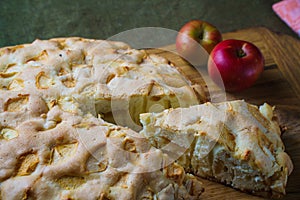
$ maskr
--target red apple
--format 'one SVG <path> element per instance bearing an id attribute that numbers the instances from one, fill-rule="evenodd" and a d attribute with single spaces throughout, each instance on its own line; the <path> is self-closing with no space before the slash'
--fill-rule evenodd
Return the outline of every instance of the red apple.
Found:
<path id="1" fill-rule="evenodd" d="M 263 71 L 264 69 L 264 58 L 261 52 L 258 47 L 251 43 L 246 41 L 230 39 L 231 40 L 225 40 L 216 45 L 210 55 L 208 62 L 208 71 L 209 75 L 214 82 L 221 87 L 224 86 L 226 91 L 230 92 L 234 92 L 241 91 L 250 87 L 253 85 Z"/>
<path id="2" fill-rule="evenodd" d="M 185 24 L 180 30 L 176 38 L 176 48 L 179 54 L 183 57 L 189 61 L 190 58 L 193 62 L 193 60 L 197 60 L 197 56 L 198 58 L 200 54 L 203 54 L 203 48 L 208 52 L 204 54 L 210 53 L 215 46 L 217 44 L 222 41 L 222 36 L 219 30 L 214 26 L 207 22 L 200 20 L 192 20 Z"/>

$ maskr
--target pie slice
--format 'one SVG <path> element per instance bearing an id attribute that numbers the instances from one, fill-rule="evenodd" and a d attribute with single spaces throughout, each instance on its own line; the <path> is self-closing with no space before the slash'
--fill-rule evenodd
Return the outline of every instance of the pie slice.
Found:
<path id="1" fill-rule="evenodd" d="M 193 199 L 197 200 L 203 191 L 202 185 L 193 175 L 185 173 L 184 169 L 159 150 L 151 146 L 145 138 L 141 138 L 139 134 L 127 128 L 123 128 L 106 122 L 89 114 L 82 116 L 63 111 L 57 105 L 42 116 L 23 120 L 16 126 L 12 119 L 13 114 L 1 113 L 1 119 L 7 119 L 6 124 L 1 126 L 0 153 L 0 199 L 99 199 L 103 200 L 160 199 Z M 18 117 L 16 112 L 14 117 Z"/>
<path id="2" fill-rule="evenodd" d="M 289 156 L 285 151 L 283 143 L 281 139 L 281 131 L 279 126 L 273 113 L 273 108 L 266 103 L 259 107 L 249 104 L 242 100 L 220 103 L 207 103 L 186 108 L 169 109 L 159 113 L 149 113 L 141 114 L 141 122 L 143 126 L 141 133 L 149 139 L 152 145 L 160 149 L 174 159 L 189 172 L 197 176 L 202 177 L 229 185 L 240 190 L 263 196 L 272 197 L 279 197 L 285 194 L 288 176 L 293 169 L 293 165 Z"/>

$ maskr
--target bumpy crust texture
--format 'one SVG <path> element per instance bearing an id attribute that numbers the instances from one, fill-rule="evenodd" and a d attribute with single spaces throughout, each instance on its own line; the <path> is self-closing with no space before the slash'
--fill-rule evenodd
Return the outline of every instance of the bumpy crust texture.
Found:
<path id="1" fill-rule="evenodd" d="M 0 163 L 1 199 L 120 199 L 124 200 L 139 199 L 198 199 L 203 190 L 201 183 L 193 176 L 185 173 L 184 168 L 175 163 L 168 161 L 168 157 L 159 150 L 152 147 L 145 138 L 141 138 L 139 134 L 129 129 L 107 123 L 90 115 L 80 116 L 65 112 L 55 106 L 46 114 L 41 117 L 37 117 L 20 121 L 17 126 L 9 122 L 7 128 L 2 129 L 2 134 L 5 138 L 1 140 Z M 7 119 L 7 113 L 2 113 L 1 119 Z M 17 113 L 13 116 L 18 117 Z"/>
<path id="2" fill-rule="evenodd" d="M 144 51 L 136 50 L 121 42 L 117 42 L 77 38 L 57 38 L 49 40 L 37 40 L 30 44 L 7 47 L 0 49 L 0 193 L 0 199 L 142 199 L 198 199 L 203 190 L 201 183 L 158 149 L 151 147 L 147 141 L 134 131 L 104 122 L 101 118 L 112 122 L 111 116 L 118 120 L 117 123 L 133 128 L 139 128 L 139 113 L 157 111 L 172 107 L 186 107 L 203 101 L 196 92 L 202 91 L 199 85 L 193 85 L 186 79 L 164 58 L 148 54 Z"/>
<path id="3" fill-rule="evenodd" d="M 280 129 L 273 115 L 273 108 L 266 103 L 260 107 L 248 104 L 242 100 L 216 104 L 208 103 L 187 108 L 179 108 L 166 110 L 160 113 L 147 113 L 141 115 L 141 121 L 144 127 L 141 133 L 147 137 L 151 142 L 153 146 L 161 149 L 172 157 L 178 158 L 178 163 L 184 166 L 186 170 L 191 172 L 196 175 L 224 183 L 232 186 L 235 188 L 255 194 L 271 197 L 279 197 L 285 194 L 285 190 L 288 176 L 294 168 L 290 158 L 284 151 L 284 145 L 280 137 L 281 133 Z M 172 152 L 180 152 L 178 155 Z"/>
<path id="4" fill-rule="evenodd" d="M 139 122 L 139 114 L 145 112 L 152 112 L 161 111 L 166 108 L 175 107 L 187 107 L 206 100 L 204 96 L 200 85 L 193 85 L 172 66 L 165 58 L 149 54 L 142 50 L 136 50 L 121 42 L 75 38 L 57 38 L 48 40 L 37 40 L 30 44 L 7 47 L 0 49 L 0 111 L 12 111 L 23 109 L 23 107 L 10 104 L 14 102 L 22 103 L 32 96 L 39 96 L 50 108 L 57 104 L 64 110 L 80 114 L 89 112 L 95 114 L 101 114 L 104 119 L 114 122 L 110 115 L 121 125 L 125 125 L 134 128 Z M 33 115 L 40 114 L 37 110 Z"/>

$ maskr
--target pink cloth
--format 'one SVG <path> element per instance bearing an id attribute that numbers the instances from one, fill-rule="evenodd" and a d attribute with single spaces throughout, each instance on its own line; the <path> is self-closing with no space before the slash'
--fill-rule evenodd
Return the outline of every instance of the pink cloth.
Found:
<path id="1" fill-rule="evenodd" d="M 295 31 L 298 35 L 300 38 L 300 0 L 284 0 L 274 4 L 272 8 L 273 8 L 274 12 L 289 26 L 291 27 L 291 29 Z"/>

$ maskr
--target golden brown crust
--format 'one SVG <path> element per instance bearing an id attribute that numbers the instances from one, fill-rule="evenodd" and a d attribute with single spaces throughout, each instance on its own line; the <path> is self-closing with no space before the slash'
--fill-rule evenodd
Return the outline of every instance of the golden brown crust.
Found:
<path id="1" fill-rule="evenodd" d="M 175 163 L 166 155 L 151 146 L 145 138 L 141 138 L 139 134 L 129 129 L 110 124 L 94 117 L 98 115 L 108 118 L 111 114 L 124 116 L 124 112 L 129 110 L 129 122 L 137 123 L 140 112 L 159 110 L 171 107 L 187 106 L 197 104 L 201 101 L 195 93 L 191 84 L 172 66 L 164 58 L 153 55 L 148 55 L 143 51 L 131 49 L 126 43 L 78 38 L 58 38 L 47 40 L 37 40 L 29 44 L 0 48 L 0 159 L 5 162 L 0 162 L 0 199 L 136 199 L 198 199 L 203 191 L 201 183 L 193 176 L 185 173 L 182 167 Z M 122 124 L 132 125 L 126 121 Z"/>

